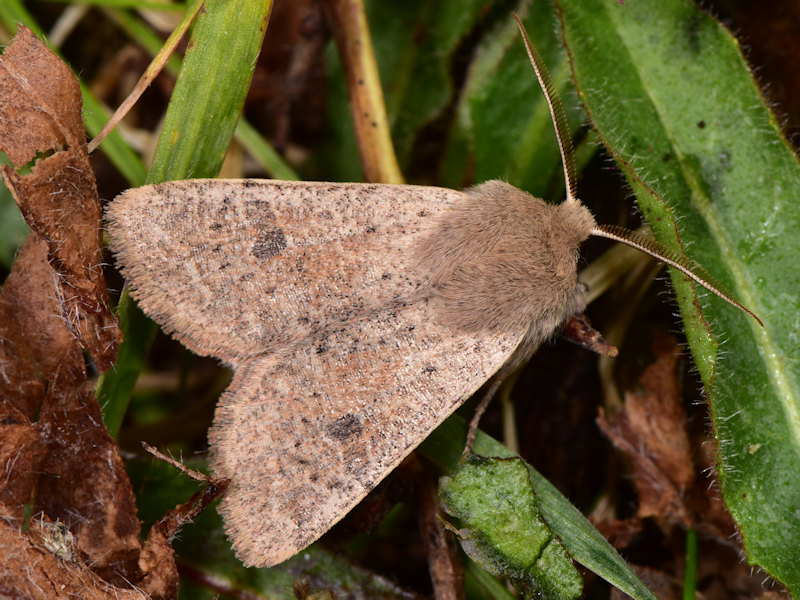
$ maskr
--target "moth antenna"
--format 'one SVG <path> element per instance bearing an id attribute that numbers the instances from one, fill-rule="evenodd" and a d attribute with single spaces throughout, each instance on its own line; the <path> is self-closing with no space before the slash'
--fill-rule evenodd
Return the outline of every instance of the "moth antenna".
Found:
<path id="1" fill-rule="evenodd" d="M 635 248 L 677 269 L 733 306 L 750 315 L 763 327 L 765 326 L 758 316 L 734 299 L 731 294 L 701 267 L 683 255 L 664 246 L 654 239 L 617 226 L 609 225 L 598 225 L 591 231 L 591 235 L 608 238 Z"/>
<path id="2" fill-rule="evenodd" d="M 574 154 L 566 116 L 560 97 L 557 92 L 547 69 L 537 50 L 531 43 L 520 19 L 516 14 L 512 13 L 521 33 L 529 58 L 547 102 L 556 134 L 563 165 L 565 179 L 566 195 L 566 201 L 577 201 L 576 174 Z"/>

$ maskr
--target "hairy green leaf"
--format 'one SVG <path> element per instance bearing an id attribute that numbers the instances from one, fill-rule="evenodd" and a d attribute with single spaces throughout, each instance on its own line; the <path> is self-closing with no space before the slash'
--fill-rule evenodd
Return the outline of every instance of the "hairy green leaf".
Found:
<path id="1" fill-rule="evenodd" d="M 800 502 L 800 297 L 799 191 L 800 166 L 758 88 L 734 38 L 722 26 L 687 0 L 646 0 L 621 4 L 613 0 L 559 0 L 565 43 L 572 59 L 576 83 L 594 126 L 628 178 L 650 225 L 661 241 L 690 255 L 763 320 L 765 327 L 674 273 L 672 277 L 693 354 L 707 391 L 718 445 L 718 467 L 725 501 L 741 530 L 748 560 L 785 582 L 795 594 L 800 592 L 800 521 L 796 512 Z"/>

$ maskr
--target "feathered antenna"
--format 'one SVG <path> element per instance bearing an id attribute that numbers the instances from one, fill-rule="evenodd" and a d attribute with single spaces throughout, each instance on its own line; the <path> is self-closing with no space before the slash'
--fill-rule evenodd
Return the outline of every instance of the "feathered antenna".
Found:
<path id="1" fill-rule="evenodd" d="M 635 248 L 651 256 L 680 271 L 733 306 L 750 315 L 763 327 L 763 323 L 758 316 L 734 299 L 730 293 L 700 266 L 681 254 L 666 247 L 653 238 L 641 235 L 621 227 L 610 225 L 599 225 L 592 230 L 592 235 L 608 238 L 625 244 Z"/>
<path id="2" fill-rule="evenodd" d="M 529 58 L 547 102 L 553 123 L 557 138 L 564 171 L 567 201 L 577 201 L 576 169 L 573 148 L 566 115 L 560 97 L 554 87 L 548 71 L 536 49 L 531 43 L 520 19 L 516 14 L 512 13 L 522 35 Z"/>
<path id="3" fill-rule="evenodd" d="M 698 265 L 683 255 L 664 246 L 654 239 L 617 226 L 598 225 L 591 231 L 591 235 L 608 238 L 635 248 L 651 256 L 680 271 L 733 306 L 750 315 L 763 327 L 763 322 L 750 310 L 734 299 L 732 295 L 720 285 Z M 574 153 L 565 112 L 559 96 L 553 85 L 551 78 L 540 56 L 530 41 L 519 17 L 512 13 L 521 33 L 529 58 L 547 102 L 556 134 L 564 171 L 567 202 L 577 202 Z"/>

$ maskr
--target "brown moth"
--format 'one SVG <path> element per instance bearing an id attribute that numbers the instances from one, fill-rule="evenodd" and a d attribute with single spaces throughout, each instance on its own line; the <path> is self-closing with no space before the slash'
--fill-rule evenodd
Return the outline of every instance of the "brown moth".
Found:
<path id="1" fill-rule="evenodd" d="M 579 245 L 590 235 L 624 238 L 612 228 L 598 227 L 590 212 L 575 198 L 572 155 L 563 112 L 539 58 L 522 31 L 531 61 L 549 103 L 564 161 L 568 199 L 554 206 L 500 181 L 490 181 L 463 192 L 433 187 L 247 180 L 189 180 L 142 187 L 124 192 L 108 208 L 107 221 L 117 259 L 143 310 L 195 353 L 218 357 L 235 368 L 234 380 L 221 399 L 210 434 L 212 466 L 217 476 L 232 479 L 220 509 L 237 555 L 246 565 L 276 565 L 306 547 L 336 523 L 448 416 L 491 377 L 523 361 L 570 316 L 585 307 L 585 290 L 576 277 Z M 681 258 L 661 258 L 699 280 Z M 633 244 L 652 254 L 651 243 L 641 237 Z"/>

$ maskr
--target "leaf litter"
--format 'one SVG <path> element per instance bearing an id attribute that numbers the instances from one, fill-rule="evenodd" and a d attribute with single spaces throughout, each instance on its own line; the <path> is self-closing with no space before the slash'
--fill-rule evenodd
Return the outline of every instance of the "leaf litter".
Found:
<path id="1" fill-rule="evenodd" d="M 113 362 L 121 336 L 115 319 L 109 309 L 107 291 L 102 271 L 102 233 L 101 210 L 94 177 L 89 160 L 82 121 L 80 88 L 69 68 L 46 48 L 28 29 L 21 28 L 18 36 L 0 60 L 0 148 L 17 168 L 4 164 L 2 171 L 3 178 L 28 224 L 47 244 L 49 261 L 57 275 L 56 293 L 60 304 L 60 313 L 83 348 L 91 354 L 100 371 L 105 371 Z M 33 165 L 28 174 L 20 173 L 32 161 Z"/>
<path id="2" fill-rule="evenodd" d="M 674 548 L 676 562 L 683 560 L 685 529 L 694 529 L 698 535 L 700 547 L 697 581 L 705 584 L 703 595 L 710 600 L 736 597 L 769 598 L 773 592 L 764 590 L 761 582 L 742 558 L 738 532 L 722 500 L 714 469 L 713 442 L 706 431 L 696 432 L 689 427 L 690 421 L 684 408 L 679 372 L 681 353 L 676 338 L 666 333 L 654 330 L 651 348 L 655 360 L 646 367 L 636 383 L 626 391 L 624 405 L 620 411 L 612 415 L 601 409 L 597 422 L 628 466 L 638 502 L 635 515 L 624 519 L 596 519 L 595 524 L 618 550 L 629 548 L 648 535 L 648 522 L 653 521 Z M 683 582 L 668 574 L 682 571 L 680 567 L 664 570 L 636 566 L 637 573 L 662 599 L 683 598 Z M 614 590 L 612 598 L 624 597 Z"/>
<path id="3" fill-rule="evenodd" d="M 170 541 L 179 528 L 216 496 L 206 494 L 168 512 L 151 530 L 144 545 L 139 542 L 140 528 L 133 491 L 115 441 L 107 432 L 83 354 L 88 352 L 101 372 L 113 365 L 121 335 L 110 309 L 102 267 L 101 212 L 93 173 L 89 162 L 81 116 L 80 88 L 70 69 L 24 27 L 0 59 L 0 148 L 15 166 L 3 166 L 2 175 L 32 231 L 14 263 L 0 293 L 0 459 L 3 469 L 0 489 L 0 596 L 39 598 L 176 598 L 179 580 Z"/>

